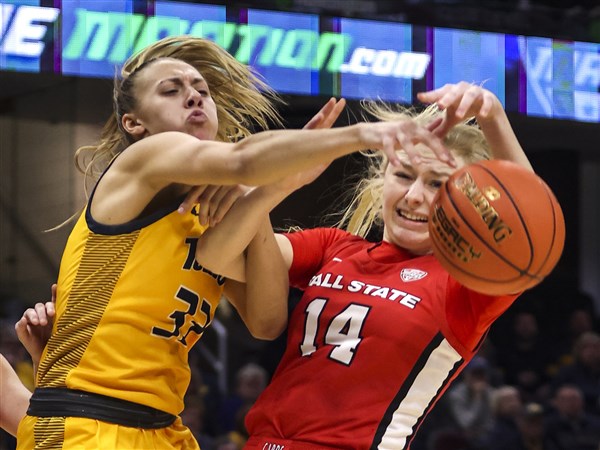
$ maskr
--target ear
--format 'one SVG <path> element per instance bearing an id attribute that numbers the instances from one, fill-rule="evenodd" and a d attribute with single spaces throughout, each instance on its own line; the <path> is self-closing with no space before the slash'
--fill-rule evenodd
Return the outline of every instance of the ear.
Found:
<path id="1" fill-rule="evenodd" d="M 133 113 L 127 113 L 122 116 L 122 126 L 125 131 L 136 139 L 140 139 L 145 135 L 147 131 L 145 127 Z"/>

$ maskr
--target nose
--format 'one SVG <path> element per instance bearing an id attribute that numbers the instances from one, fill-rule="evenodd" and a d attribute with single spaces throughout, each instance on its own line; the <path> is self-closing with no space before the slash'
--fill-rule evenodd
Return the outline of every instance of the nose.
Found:
<path id="1" fill-rule="evenodd" d="M 189 108 L 193 107 L 197 105 L 201 105 L 202 99 L 202 97 L 200 93 L 195 89 L 194 88 L 190 88 L 186 102 L 187 107 Z"/>
<path id="2" fill-rule="evenodd" d="M 422 181 L 416 178 L 409 187 L 405 195 L 405 199 L 409 206 L 414 207 L 419 205 L 424 202 L 425 198 L 425 188 Z"/>

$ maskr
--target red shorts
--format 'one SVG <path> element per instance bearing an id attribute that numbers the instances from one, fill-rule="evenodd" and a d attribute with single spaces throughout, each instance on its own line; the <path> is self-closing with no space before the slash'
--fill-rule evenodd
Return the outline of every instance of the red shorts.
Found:
<path id="1" fill-rule="evenodd" d="M 244 447 L 244 450 L 340 450 L 339 448 L 329 447 L 309 443 L 301 441 L 294 441 L 277 438 L 263 437 L 250 437 Z"/>

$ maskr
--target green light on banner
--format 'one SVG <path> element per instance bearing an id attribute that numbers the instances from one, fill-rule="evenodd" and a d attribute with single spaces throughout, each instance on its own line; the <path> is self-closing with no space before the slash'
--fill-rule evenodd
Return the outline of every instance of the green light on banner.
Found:
<path id="1" fill-rule="evenodd" d="M 311 58 L 313 51 L 317 44 L 318 40 L 318 34 L 310 30 L 291 30 L 286 33 L 285 38 L 278 53 L 276 61 L 277 66 L 287 68 L 302 69 L 311 67 Z"/>
<path id="2" fill-rule="evenodd" d="M 257 46 L 261 39 L 266 39 L 270 33 L 271 27 L 260 25 L 248 25 L 242 24 L 237 27 L 237 33 L 240 37 L 240 44 L 235 56 L 237 60 L 245 64 L 248 64 L 253 50 Z"/>
<path id="3" fill-rule="evenodd" d="M 237 25 L 233 23 L 226 23 L 207 20 L 199 21 L 193 24 L 189 34 L 196 36 L 205 38 L 213 41 L 225 49 L 229 49 L 231 46 L 236 33 Z"/>
<path id="4" fill-rule="evenodd" d="M 282 39 L 284 35 L 284 30 L 277 28 L 271 29 L 269 39 L 266 40 L 263 50 L 258 60 L 258 64 L 267 67 L 273 65 L 275 57 L 279 48 L 281 44 Z"/>
<path id="5" fill-rule="evenodd" d="M 330 72 L 339 72 L 342 64 L 343 64 L 351 45 L 351 37 L 346 34 L 325 32 L 327 33 L 320 34 L 317 52 L 312 64 L 312 69 L 320 69 L 324 67 L 326 62 L 327 62 L 326 70 Z"/>
<path id="6" fill-rule="evenodd" d="M 149 45 L 159 40 L 161 36 L 165 35 L 172 36 L 186 34 L 190 25 L 189 21 L 180 19 L 176 17 L 152 16 L 147 18 L 146 22 L 141 35 L 137 41 L 134 49 L 134 53 L 137 53 Z"/>
<path id="7" fill-rule="evenodd" d="M 75 12 L 76 19 L 75 26 L 64 47 L 62 58 L 73 61 L 82 58 L 92 61 L 107 61 L 113 64 L 120 64 L 131 54 L 139 51 L 157 40 L 162 36 L 188 34 L 212 40 L 229 51 L 234 53 L 234 57 L 242 63 L 302 70 L 326 70 L 333 73 L 339 72 L 350 50 L 351 40 L 350 35 L 327 32 L 320 34 L 312 30 L 300 29 L 286 30 L 265 25 L 228 23 L 205 20 L 193 22 L 173 16 L 149 16 L 119 12 L 90 11 L 79 7 Z M 233 49 L 235 41 L 239 42 L 237 48 Z"/>
<path id="8" fill-rule="evenodd" d="M 227 22 L 227 6 L 203 5 L 183 1 L 153 0 L 138 1 L 92 0 L 45 1 L 37 0 L 0 0 L 0 71 L 53 72 L 77 76 L 110 77 L 129 56 L 162 37 L 189 34 L 214 41 L 243 63 L 253 66 L 269 83 L 282 92 L 305 94 L 338 94 L 353 98 L 371 98 L 407 102 L 414 100 L 414 80 L 421 80 L 417 86 L 438 86 L 461 79 L 479 83 L 490 79 L 486 86 L 502 99 L 509 98 L 511 111 L 537 116 L 600 122 L 600 51 L 598 43 L 556 40 L 540 37 L 417 26 L 393 22 L 340 18 L 322 21 L 317 15 L 246 9 L 239 16 L 245 23 Z M 40 3 L 60 4 L 61 8 L 36 6 Z M 132 10 L 143 11 L 142 4 L 151 15 L 133 14 Z M 320 32 L 321 27 L 340 31 Z"/>
<path id="9" fill-rule="evenodd" d="M 102 12 L 88 11 L 84 9 L 77 9 L 75 13 L 77 18 L 74 30 L 63 51 L 63 58 L 74 60 L 84 57 L 93 61 L 99 61 L 107 59 L 112 63 L 121 63 L 129 56 L 132 43 L 146 19 L 145 15 L 115 12 Z M 110 50 L 109 47 L 115 35 L 117 40 Z M 82 51 L 89 45 L 87 52 L 84 56 Z"/>

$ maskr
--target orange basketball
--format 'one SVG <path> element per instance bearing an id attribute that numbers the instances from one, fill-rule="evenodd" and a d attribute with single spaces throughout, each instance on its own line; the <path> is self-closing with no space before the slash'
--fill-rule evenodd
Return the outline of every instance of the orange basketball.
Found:
<path id="1" fill-rule="evenodd" d="M 551 190 L 541 178 L 515 163 L 500 160 L 478 162 L 464 167 L 455 172 L 440 189 L 435 198 L 430 212 L 429 231 L 433 244 L 434 253 L 446 270 L 460 283 L 476 291 L 492 295 L 500 295 L 518 292 L 536 286 L 553 270 L 562 253 L 565 236 L 565 226 L 562 210 Z"/>

